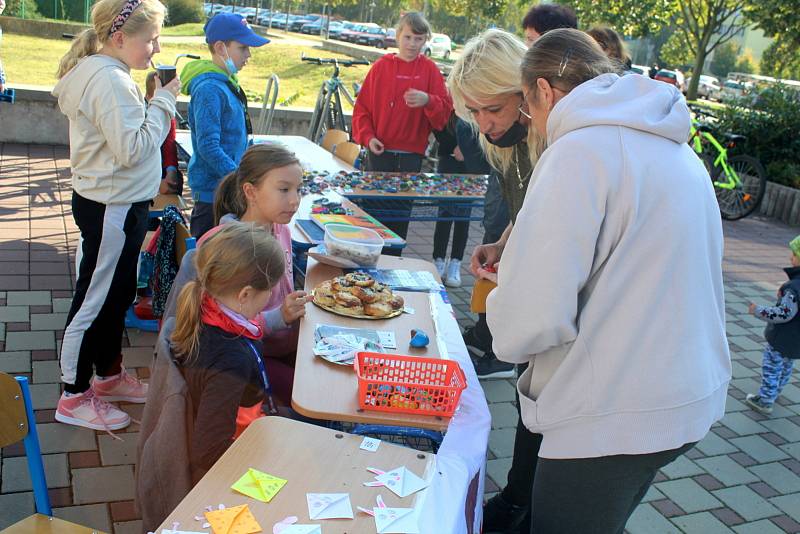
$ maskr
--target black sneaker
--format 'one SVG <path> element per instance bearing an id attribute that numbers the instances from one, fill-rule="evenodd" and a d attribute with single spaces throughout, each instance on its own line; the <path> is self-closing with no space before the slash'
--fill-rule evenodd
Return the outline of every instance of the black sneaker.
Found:
<path id="1" fill-rule="evenodd" d="M 477 328 L 474 324 L 473 326 L 466 328 L 463 333 L 463 339 L 466 346 L 474 349 L 481 353 L 484 353 L 491 350 L 491 345 L 489 341 L 481 338 L 478 334 Z"/>
<path id="2" fill-rule="evenodd" d="M 483 511 L 483 530 L 484 534 L 500 533 L 506 533 L 516 531 L 526 516 L 527 511 L 527 507 L 518 506 L 507 502 L 499 493 L 484 504 Z"/>
<path id="3" fill-rule="evenodd" d="M 510 363 L 503 362 L 498 360 L 492 351 L 488 351 L 481 358 L 473 358 L 473 363 L 475 367 L 476 373 L 479 379 L 490 379 L 515 378 L 516 374 L 515 365 Z"/>

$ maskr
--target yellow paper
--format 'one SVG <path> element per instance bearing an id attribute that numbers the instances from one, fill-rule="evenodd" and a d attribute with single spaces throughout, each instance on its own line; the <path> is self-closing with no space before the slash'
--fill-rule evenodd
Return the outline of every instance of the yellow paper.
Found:
<path id="1" fill-rule="evenodd" d="M 278 493 L 288 481 L 251 468 L 230 488 L 236 491 L 263 502 L 270 502 L 274 496 Z"/>
<path id="2" fill-rule="evenodd" d="M 248 505 L 242 505 L 224 509 L 211 511 L 204 514 L 211 527 L 214 534 L 253 534 L 263 531 L 249 509 Z"/>

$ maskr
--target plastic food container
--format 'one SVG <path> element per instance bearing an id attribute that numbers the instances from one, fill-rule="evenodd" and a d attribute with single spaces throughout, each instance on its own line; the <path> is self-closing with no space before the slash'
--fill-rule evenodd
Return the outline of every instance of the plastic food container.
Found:
<path id="1" fill-rule="evenodd" d="M 376 266 L 384 246 L 384 240 L 378 233 L 371 229 L 344 224 L 329 223 L 325 227 L 324 241 L 327 254 L 352 261 L 362 267 L 372 267 Z"/>

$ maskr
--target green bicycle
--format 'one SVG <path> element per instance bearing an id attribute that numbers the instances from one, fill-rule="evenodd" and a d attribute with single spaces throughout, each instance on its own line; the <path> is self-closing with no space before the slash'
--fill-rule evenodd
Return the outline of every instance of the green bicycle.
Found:
<path id="1" fill-rule="evenodd" d="M 701 121 L 698 117 L 714 118 L 712 114 L 698 107 L 692 107 L 695 116 L 690 132 L 689 143 L 704 163 L 712 180 L 722 217 L 727 220 L 738 220 L 751 214 L 759 207 L 765 195 L 767 178 L 766 172 L 758 159 L 748 155 L 728 156 L 728 152 L 746 139 L 742 135 L 725 133 L 725 144 L 720 143 L 712 134 L 712 129 L 707 122 Z"/>

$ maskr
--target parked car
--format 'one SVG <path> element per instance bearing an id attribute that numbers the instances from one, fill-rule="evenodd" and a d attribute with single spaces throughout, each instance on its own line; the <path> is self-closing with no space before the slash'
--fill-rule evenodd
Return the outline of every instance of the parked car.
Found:
<path id="1" fill-rule="evenodd" d="M 322 28 L 327 21 L 321 17 L 317 19 L 306 23 L 300 28 L 300 33 L 307 34 L 320 34 Z"/>
<path id="2" fill-rule="evenodd" d="M 705 98 L 707 99 L 718 98 L 718 94 L 721 88 L 716 78 L 708 75 L 701 75 L 698 83 L 697 96 L 699 98 Z M 692 78 L 690 77 L 685 80 L 684 94 L 686 93 L 691 83 Z"/>
<path id="3" fill-rule="evenodd" d="M 738 99 L 744 97 L 748 92 L 748 86 L 744 83 L 738 81 L 727 79 L 722 85 L 718 93 L 720 100 L 725 99 Z"/>
<path id="4" fill-rule="evenodd" d="M 343 21 L 332 21 L 329 26 L 328 31 L 328 37 L 332 39 L 338 39 L 342 32 L 345 28 L 348 23 Z"/>
<path id="5" fill-rule="evenodd" d="M 300 32 L 303 26 L 308 23 L 315 22 L 323 17 L 320 15 L 305 15 L 299 17 L 295 20 L 290 23 L 289 30 L 295 32 Z"/>
<path id="6" fill-rule="evenodd" d="M 631 70 L 636 73 L 642 75 L 649 77 L 650 75 L 650 67 L 646 66 L 633 64 L 632 66 L 631 64 Z"/>
<path id="7" fill-rule="evenodd" d="M 364 24 L 359 23 L 350 28 L 345 30 L 340 34 L 340 39 L 347 42 L 354 42 L 358 35 L 364 30 L 365 26 Z"/>
<path id="8" fill-rule="evenodd" d="M 343 41 L 348 41 L 350 37 L 353 33 L 357 33 L 361 25 L 360 23 L 350 22 L 346 22 L 342 24 L 344 25 L 343 29 L 336 38 Z"/>
<path id="9" fill-rule="evenodd" d="M 397 47 L 396 34 L 396 30 L 393 28 L 388 28 L 384 37 L 382 45 L 379 47 L 386 49 L 389 47 Z"/>
<path id="10" fill-rule="evenodd" d="M 685 80 L 683 74 L 679 71 L 670 70 L 664 69 L 660 69 L 656 74 L 654 79 L 660 81 L 670 84 L 674 86 L 681 92 L 685 86 Z"/>
<path id="11" fill-rule="evenodd" d="M 451 40 L 447 35 L 434 33 L 429 41 L 423 46 L 423 53 L 429 57 L 435 56 L 436 57 L 441 57 L 445 59 L 449 59 L 451 54 L 452 46 Z"/>
<path id="12" fill-rule="evenodd" d="M 387 31 L 383 28 L 370 26 L 365 28 L 363 32 L 359 33 L 356 37 L 355 42 L 363 45 L 381 47 Z"/>

